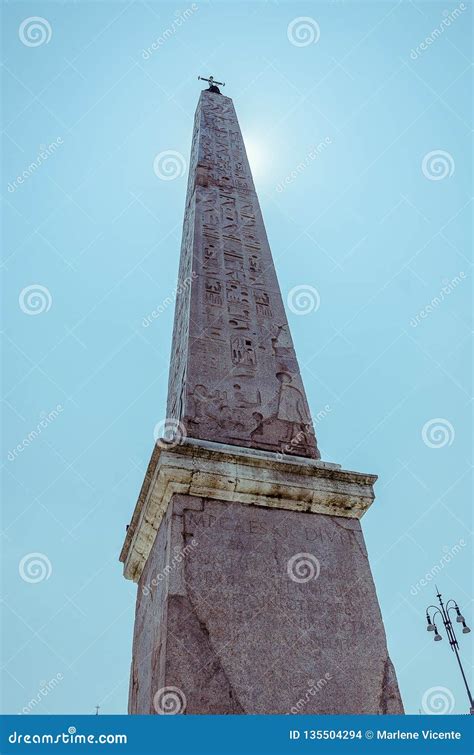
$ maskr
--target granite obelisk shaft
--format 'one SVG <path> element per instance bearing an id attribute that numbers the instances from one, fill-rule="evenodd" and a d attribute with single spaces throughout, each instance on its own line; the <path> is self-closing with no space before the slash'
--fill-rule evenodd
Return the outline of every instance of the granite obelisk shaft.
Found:
<path id="1" fill-rule="evenodd" d="M 179 276 L 180 295 L 176 309 L 169 384 L 167 417 L 182 422 L 186 436 L 314 458 L 319 458 L 310 415 L 258 201 L 232 99 L 204 90 L 197 107 L 191 155 Z"/>

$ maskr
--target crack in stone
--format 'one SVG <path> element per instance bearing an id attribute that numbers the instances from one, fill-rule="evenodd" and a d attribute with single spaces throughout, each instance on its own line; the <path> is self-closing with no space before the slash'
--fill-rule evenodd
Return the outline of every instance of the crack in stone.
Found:
<path id="1" fill-rule="evenodd" d="M 342 529 L 347 532 L 350 532 L 362 555 L 366 560 L 368 556 L 363 539 L 361 543 L 361 531 L 353 528 L 353 527 L 346 527 L 344 522 L 338 521 L 336 517 L 332 517 L 331 520 L 332 524 Z"/>
<path id="2" fill-rule="evenodd" d="M 186 559 L 183 560 L 183 573 L 185 588 L 185 596 L 202 632 L 205 636 L 213 657 L 211 663 L 215 665 L 217 671 L 221 672 L 228 687 L 229 695 L 233 702 L 232 705 L 237 708 L 233 713 L 246 713 L 239 700 L 233 688 L 227 673 L 224 668 L 221 660 L 212 640 L 210 631 L 206 622 L 199 614 L 197 608 L 192 599 L 191 593 L 188 589 L 188 581 L 186 577 Z M 185 513 L 188 509 L 183 507 L 181 515 L 175 514 L 181 518 L 183 543 L 186 536 L 185 525 Z M 205 511 L 205 500 L 201 498 L 201 508 L 196 510 Z"/>
<path id="3" fill-rule="evenodd" d="M 279 597 L 281 588 L 283 557 L 298 546 L 304 552 L 308 537 L 291 527 L 292 520 L 304 523 L 309 515 L 316 529 L 326 536 L 321 545 L 321 558 L 326 555 L 332 564 L 333 550 L 344 552 L 347 547 L 355 566 L 363 569 L 367 561 L 360 524 L 325 515 L 311 514 L 297 520 L 297 512 L 276 515 L 265 507 L 253 504 L 243 507 L 234 502 L 218 501 L 205 497 L 176 494 L 170 519 L 178 518 L 166 534 L 164 549 L 160 548 L 160 558 L 192 535 L 203 535 L 203 550 L 192 556 L 186 552 L 179 566 L 181 590 L 175 594 L 168 593 L 166 605 L 171 617 L 169 630 L 174 639 L 186 644 L 190 655 L 182 659 L 178 643 L 171 643 L 164 662 L 165 669 L 170 662 L 175 682 L 185 690 L 189 683 L 189 700 L 192 712 L 238 714 L 261 711 L 262 700 L 256 697 L 258 688 L 265 689 L 267 674 L 257 653 L 253 664 L 249 664 L 248 655 L 254 653 L 258 638 L 242 635 L 241 613 L 235 617 L 230 607 L 235 591 L 235 582 L 241 586 L 243 608 L 254 607 L 254 602 L 247 604 L 247 594 L 255 594 L 263 605 L 268 598 L 271 622 L 263 623 L 266 636 L 263 649 L 271 661 L 278 660 L 277 671 L 293 655 L 280 649 L 268 650 L 268 636 L 277 631 L 276 623 L 285 612 L 272 605 L 274 597 Z M 381 633 L 371 669 L 360 669 L 361 683 L 350 679 L 357 695 L 361 695 L 361 705 L 379 714 L 403 713 L 394 670 L 388 655 L 382 630 L 377 623 L 377 636 Z M 232 536 L 228 551 L 229 515 L 236 528 L 259 536 L 254 550 L 244 538 L 236 545 Z M 248 579 L 269 579 L 266 590 L 239 580 L 245 559 L 251 552 L 256 562 L 249 566 Z M 340 657 L 343 634 L 334 642 L 329 638 L 319 657 L 321 662 Z M 272 688 L 271 708 L 282 709 L 285 704 L 280 675 L 268 676 L 270 685 L 278 682 L 278 688 Z M 344 685 L 337 679 L 334 693 L 326 690 L 329 699 L 318 702 L 332 710 L 340 707 L 338 685 Z M 300 615 L 305 627 L 311 615 L 311 601 L 307 607 L 296 604 L 296 620 Z M 134 704 L 137 711 L 144 709 L 140 702 L 146 702 L 146 693 L 133 685 L 132 697 L 141 699 Z M 351 599 L 343 597 L 342 604 L 349 621 L 353 621 Z M 151 607 L 155 620 L 166 628 L 168 620 L 158 615 L 159 602 Z M 323 595 L 321 610 L 331 617 L 330 590 L 327 599 Z M 295 657 L 307 658 L 310 649 L 299 643 Z M 264 524 L 261 536 L 259 527 L 248 528 L 256 520 Z M 209 598 L 205 590 L 215 587 L 217 591 Z M 223 516 L 222 528 L 207 530 L 216 525 Z M 321 605 L 321 596 L 308 597 Z M 229 554 L 234 560 L 227 570 Z M 158 600 L 158 595 L 152 594 L 152 600 Z M 252 643 L 251 651 L 245 643 Z M 157 677 L 158 667 L 152 674 Z"/>
<path id="4" fill-rule="evenodd" d="M 220 671 L 222 674 L 228 687 L 230 697 L 233 701 L 233 705 L 239 708 L 232 713 L 244 713 L 246 712 L 234 690 L 228 675 L 222 663 L 222 661 L 217 651 L 211 638 L 211 633 L 205 620 L 200 617 L 196 607 L 193 602 L 189 593 L 187 593 L 187 598 L 201 630 L 206 637 L 209 647 L 212 652 L 213 658 L 211 662 L 206 666 L 215 665 L 216 671 Z"/>

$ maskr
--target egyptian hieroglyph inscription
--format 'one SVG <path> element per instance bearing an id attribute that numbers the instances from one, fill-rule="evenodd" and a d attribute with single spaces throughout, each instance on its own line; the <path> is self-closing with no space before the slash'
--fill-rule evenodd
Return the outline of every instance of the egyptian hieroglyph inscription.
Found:
<path id="1" fill-rule="evenodd" d="M 181 421 L 191 437 L 309 457 L 319 458 L 313 427 L 258 201 L 232 99 L 206 91 L 201 94 L 195 117 L 182 244 L 174 328 L 167 415 Z"/>

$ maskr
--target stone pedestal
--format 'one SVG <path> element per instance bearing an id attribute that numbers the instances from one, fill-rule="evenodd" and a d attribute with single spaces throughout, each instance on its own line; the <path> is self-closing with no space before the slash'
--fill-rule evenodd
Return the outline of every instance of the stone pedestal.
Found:
<path id="1" fill-rule="evenodd" d="M 374 476 L 352 472 L 313 459 L 283 458 L 273 453 L 190 439 L 172 449 L 155 449 L 121 555 L 125 576 L 138 582 L 138 589 L 129 708 L 130 713 L 304 714 L 371 713 L 404 713 L 393 667 L 388 656 L 384 630 L 359 520 L 373 499 Z"/>

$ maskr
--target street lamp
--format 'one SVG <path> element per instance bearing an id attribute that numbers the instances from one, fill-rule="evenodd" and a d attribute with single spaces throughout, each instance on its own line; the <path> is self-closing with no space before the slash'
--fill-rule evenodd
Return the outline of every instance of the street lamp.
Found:
<path id="1" fill-rule="evenodd" d="M 439 606 L 429 605 L 426 610 L 427 631 L 434 632 L 434 641 L 441 641 L 442 637 L 438 630 L 435 620 L 436 616 L 439 615 L 445 628 L 447 637 L 452 650 L 455 654 L 464 682 L 469 700 L 470 706 L 470 713 L 474 715 L 474 703 L 458 651 L 459 647 L 450 616 L 451 611 L 456 611 L 456 622 L 462 624 L 462 633 L 466 634 L 471 631 L 466 622 L 456 602 L 451 599 L 447 601 L 446 605 L 442 602 L 442 597 L 437 587 L 436 587 Z"/>

